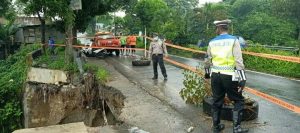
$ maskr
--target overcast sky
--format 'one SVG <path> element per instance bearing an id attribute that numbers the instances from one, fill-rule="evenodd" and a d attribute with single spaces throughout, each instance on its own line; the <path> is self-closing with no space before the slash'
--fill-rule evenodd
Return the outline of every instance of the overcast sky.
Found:
<path id="1" fill-rule="evenodd" d="M 212 3 L 213 2 L 219 2 L 223 0 L 199 0 L 199 4 L 204 4 L 208 2 Z"/>
<path id="2" fill-rule="evenodd" d="M 219 2 L 223 0 L 199 0 L 199 4 L 202 5 L 209 2 L 210 3 Z M 123 17 L 125 16 L 125 12 L 121 11 L 117 11 L 119 12 L 116 12 L 116 16 Z"/>

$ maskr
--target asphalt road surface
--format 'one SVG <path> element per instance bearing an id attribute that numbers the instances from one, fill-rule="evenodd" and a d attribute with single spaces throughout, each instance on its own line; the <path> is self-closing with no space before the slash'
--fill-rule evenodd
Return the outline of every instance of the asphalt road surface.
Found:
<path id="1" fill-rule="evenodd" d="M 182 82 L 183 80 L 183 69 L 177 67 L 170 64 L 166 63 L 166 67 L 168 75 L 168 81 L 163 81 L 163 76 L 159 72 L 159 80 L 153 80 L 151 79 L 153 75 L 152 66 L 138 67 L 131 66 L 131 62 L 135 57 L 116 57 L 108 57 L 104 60 L 111 64 L 121 73 L 130 80 L 139 84 L 151 95 L 159 99 L 166 104 L 168 104 L 196 124 L 194 132 L 210 132 L 211 123 L 211 119 L 202 113 L 202 107 L 188 104 L 183 101 L 179 95 L 179 91 L 184 87 Z M 268 132 L 277 133 L 287 132 L 292 133 L 298 133 L 300 130 L 300 115 L 251 94 L 245 93 L 259 102 L 259 114 L 258 119 L 245 122 L 242 124 L 250 129 L 250 133 L 264 133 Z M 299 105 L 300 82 L 295 80 L 290 80 L 285 78 L 253 72 L 247 71 L 248 80 L 247 82 L 247 86 L 259 90 L 295 105 Z M 191 66 L 195 66 L 199 64 L 200 60 L 185 58 L 174 56 L 170 56 L 171 59 Z M 223 121 L 226 126 L 225 132 L 232 132 L 232 126 L 230 121 Z M 98 60 L 94 58 L 91 60 Z"/>

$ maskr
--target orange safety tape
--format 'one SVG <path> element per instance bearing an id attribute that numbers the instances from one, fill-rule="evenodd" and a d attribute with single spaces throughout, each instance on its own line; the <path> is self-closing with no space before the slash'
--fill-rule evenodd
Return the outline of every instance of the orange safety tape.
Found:
<path id="1" fill-rule="evenodd" d="M 271 54 L 257 53 L 253 52 L 243 51 L 243 55 L 244 54 L 255 56 L 266 58 L 279 60 L 291 62 L 296 63 L 300 63 L 300 58 L 298 57 L 289 56 L 275 55 Z M 184 50 L 189 51 L 196 53 L 200 53 L 204 54 L 207 52 L 205 51 L 197 50 L 190 48 L 188 48 L 172 44 L 168 43 L 166 43 L 167 46 L 175 48 Z M 138 37 L 144 37 L 150 40 L 153 40 L 153 38 L 146 36 L 135 36 Z M 73 37 L 76 38 L 87 38 L 92 39 L 95 37 Z M 119 36 L 114 36 L 117 37 L 121 37 Z M 67 37 L 66 39 L 68 39 Z"/>
<path id="2" fill-rule="evenodd" d="M 278 105 L 282 107 L 290 110 L 296 113 L 300 114 L 300 107 L 299 107 L 295 105 L 290 104 L 284 101 L 269 95 L 259 91 L 253 89 L 248 87 L 244 87 L 246 88 L 244 90 L 255 95 L 260 97 L 273 103 Z M 185 69 L 195 72 L 201 76 L 203 76 L 203 74 L 197 71 L 195 67 L 189 66 L 188 65 L 177 62 L 168 58 L 164 58 L 164 60 L 170 63 Z M 207 79 L 206 82 L 207 83 L 209 83 Z"/>
<path id="3" fill-rule="evenodd" d="M 269 95 L 259 91 L 252 89 L 248 87 L 247 88 L 246 86 L 244 90 L 253 94 L 260 97 L 273 103 L 285 108 L 290 110 L 296 113 L 300 114 L 300 107 L 290 104 L 284 101 Z"/>
<path id="4" fill-rule="evenodd" d="M 72 45 L 72 47 L 77 48 L 92 48 L 101 49 L 99 48 L 103 49 L 101 48 L 106 49 L 120 49 L 135 50 L 144 51 L 144 49 L 140 48 L 128 48 L 114 47 L 110 47 L 96 46 L 84 46 L 76 45 Z M 67 45 L 61 44 L 56 44 L 53 46 L 59 46 L 64 47 Z"/>
<path id="5" fill-rule="evenodd" d="M 292 62 L 296 63 L 300 63 L 300 58 L 298 57 L 289 56 L 275 55 L 271 54 L 257 53 L 245 51 L 242 52 L 245 54 L 256 56 L 267 58 L 279 60 Z"/>
<path id="6" fill-rule="evenodd" d="M 81 38 L 94 39 L 96 37 L 92 36 L 89 36 L 85 37 L 71 37 L 72 39 L 77 38 Z M 120 37 L 122 36 L 120 36 L 113 36 L 117 38 Z M 145 37 L 143 36 L 134 36 L 137 37 Z M 133 36 L 131 35 L 126 35 L 129 36 Z M 68 39 L 70 38 L 66 38 L 64 39 Z"/>
<path id="7" fill-rule="evenodd" d="M 201 51 L 189 48 L 183 47 L 180 46 L 167 43 L 165 43 L 166 45 L 171 47 L 184 50 L 189 51 L 196 53 L 200 53 L 205 54 L 206 52 L 205 51 Z"/>
<path id="8" fill-rule="evenodd" d="M 265 58 L 280 60 L 285 61 L 296 63 L 300 63 L 300 58 L 298 57 L 289 56 L 275 55 L 271 54 L 257 53 L 253 52 L 243 51 L 244 54 L 253 55 L 253 56 L 257 56 Z M 183 47 L 177 45 L 169 44 L 171 43 L 166 43 L 166 45 L 172 47 L 180 49 L 189 51 L 197 53 L 201 53 L 205 54 L 206 52 L 207 51 L 202 51 L 189 48 Z M 153 40 L 153 38 L 147 37 L 146 37 L 147 39 L 152 40 Z"/>

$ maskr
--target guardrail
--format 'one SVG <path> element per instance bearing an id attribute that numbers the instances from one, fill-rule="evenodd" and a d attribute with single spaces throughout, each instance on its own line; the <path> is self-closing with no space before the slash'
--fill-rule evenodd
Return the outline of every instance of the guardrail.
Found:
<path id="1" fill-rule="evenodd" d="M 37 49 L 37 50 L 31 52 L 27 54 L 26 61 L 27 65 L 30 66 L 33 64 L 33 60 L 37 58 L 42 55 L 42 50 L 41 49 Z"/>
<path id="2" fill-rule="evenodd" d="M 291 47 L 277 46 L 263 45 L 246 45 L 249 47 L 263 47 L 269 49 L 276 50 L 289 51 L 294 53 L 295 54 L 299 55 L 299 53 L 300 49 L 296 47 Z"/>

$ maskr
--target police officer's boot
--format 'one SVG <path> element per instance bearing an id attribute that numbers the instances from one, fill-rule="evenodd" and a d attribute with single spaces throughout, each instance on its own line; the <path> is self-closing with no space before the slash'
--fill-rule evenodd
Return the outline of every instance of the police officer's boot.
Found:
<path id="1" fill-rule="evenodd" d="M 221 111 L 218 111 L 212 110 L 213 124 L 213 133 L 220 133 L 225 127 L 225 125 L 224 124 L 220 124 L 220 115 Z"/>
<path id="2" fill-rule="evenodd" d="M 246 133 L 250 130 L 249 129 L 243 128 L 241 126 L 242 112 L 243 111 L 233 111 L 233 133 Z"/>

